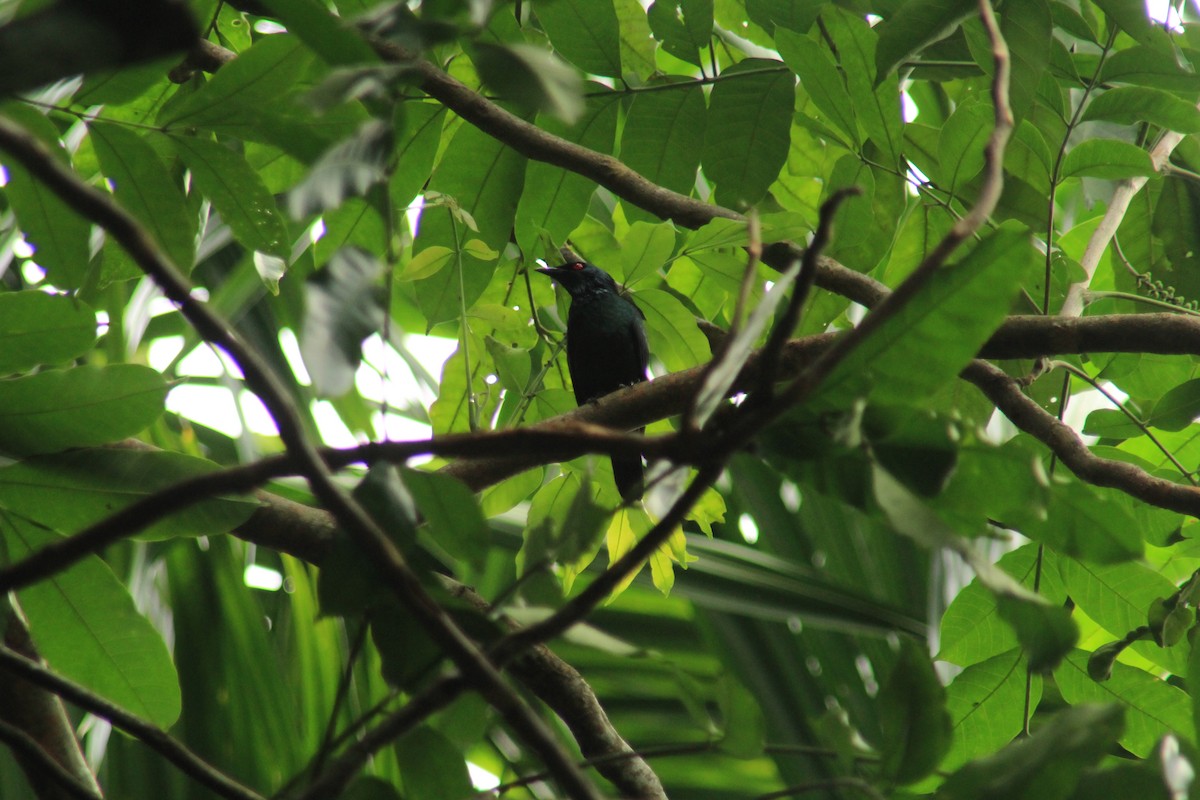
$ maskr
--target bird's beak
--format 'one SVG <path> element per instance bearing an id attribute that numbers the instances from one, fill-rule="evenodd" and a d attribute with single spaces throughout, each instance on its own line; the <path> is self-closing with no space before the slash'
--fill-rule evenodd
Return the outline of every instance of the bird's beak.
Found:
<path id="1" fill-rule="evenodd" d="M 539 267 L 534 270 L 553 278 L 562 272 L 562 265 L 554 267 Z"/>

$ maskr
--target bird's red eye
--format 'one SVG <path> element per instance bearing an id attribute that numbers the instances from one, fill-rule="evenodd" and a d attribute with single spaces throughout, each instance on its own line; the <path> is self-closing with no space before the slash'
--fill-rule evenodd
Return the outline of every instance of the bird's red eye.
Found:
<path id="1" fill-rule="evenodd" d="M 584 269 L 585 265 L 581 262 L 575 262 L 569 265 L 570 269 L 577 271 Z"/>

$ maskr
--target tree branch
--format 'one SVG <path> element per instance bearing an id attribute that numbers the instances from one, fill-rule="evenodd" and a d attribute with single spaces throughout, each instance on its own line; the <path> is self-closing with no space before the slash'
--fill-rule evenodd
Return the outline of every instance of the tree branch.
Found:
<path id="1" fill-rule="evenodd" d="M 85 797 L 93 800 L 103 795 L 81 752 L 72 726 L 58 697 L 36 685 L 15 675 L 0 676 L 0 721 L 5 725 L 6 741 L 13 749 L 16 760 L 40 798 Z M 6 621 L 3 639 L 4 649 L 11 649 L 32 660 L 40 659 L 32 641 L 21 611 L 13 595 L 8 595 L 3 611 Z"/>
<path id="2" fill-rule="evenodd" d="M 503 677 L 422 586 L 419 577 L 408 567 L 397 547 L 352 497 L 336 484 L 313 443 L 308 440 L 303 423 L 288 394 L 267 363 L 251 348 L 246 346 L 218 314 L 192 296 L 192 286 L 137 221 L 106 194 L 83 182 L 67 167 L 59 163 L 40 141 L 11 121 L 0 116 L 0 145 L 73 210 L 108 232 L 178 308 L 183 316 L 205 340 L 221 346 L 242 370 L 247 387 L 257 394 L 273 417 L 287 451 L 298 461 L 313 492 L 378 570 L 388 586 L 411 611 L 432 638 L 554 774 L 561 787 L 570 796 L 587 800 L 598 800 L 599 795 L 545 725 L 507 684 Z"/>
<path id="3" fill-rule="evenodd" d="M 0 669 L 42 688 L 103 719 L 138 739 L 176 766 L 184 773 L 219 796 L 235 800 L 263 800 L 262 796 L 228 777 L 178 742 L 161 729 L 82 687 L 58 675 L 41 664 L 5 646 L 0 648 Z"/>

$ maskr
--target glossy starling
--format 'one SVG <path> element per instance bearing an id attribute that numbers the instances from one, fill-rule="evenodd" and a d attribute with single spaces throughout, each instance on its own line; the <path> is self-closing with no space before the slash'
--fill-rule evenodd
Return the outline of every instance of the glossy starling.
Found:
<path id="1" fill-rule="evenodd" d="M 536 269 L 550 277 L 565 289 L 572 297 L 567 322 L 567 349 L 568 365 L 577 404 L 591 402 L 620 388 L 645 380 L 649 354 L 643 321 L 645 316 L 634 303 L 621 295 L 613 278 L 598 267 L 579 259 L 558 266 Z M 615 483 L 622 497 L 628 501 L 641 494 L 644 473 L 641 458 L 612 458 Z"/>

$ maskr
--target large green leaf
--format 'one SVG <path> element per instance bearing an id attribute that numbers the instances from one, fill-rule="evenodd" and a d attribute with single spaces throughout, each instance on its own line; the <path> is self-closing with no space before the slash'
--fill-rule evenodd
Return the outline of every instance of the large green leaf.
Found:
<path id="1" fill-rule="evenodd" d="M 879 38 L 875 56 L 875 81 L 879 83 L 902 63 L 931 44 L 951 34 L 965 18 L 977 11 L 977 5 L 969 0 L 906 0 L 889 17 L 876 28 Z"/>
<path id="2" fill-rule="evenodd" d="M 473 494 L 464 484 L 450 477 L 419 470 L 404 470 L 403 475 L 404 482 L 429 526 L 431 535 L 438 545 L 456 559 L 468 562 L 480 562 L 486 555 L 489 542 L 488 528 Z"/>
<path id="3" fill-rule="evenodd" d="M 955 677 L 946 690 L 946 707 L 953 721 L 953 742 L 940 766 L 942 770 L 954 770 L 971 760 L 995 751 L 1017 738 L 1022 729 L 1028 676 L 1025 661 L 1020 650 L 1012 649 L 980 662 L 971 664 Z M 1028 684 L 1030 689 L 1029 708 L 1035 710 L 1041 697 L 1042 679 L 1034 675 Z"/>
<path id="4" fill-rule="evenodd" d="M 529 110 L 550 114 L 569 124 L 576 123 L 584 112 L 583 83 L 576 71 L 548 50 L 538 46 L 520 43 L 500 44 L 477 42 L 472 49 L 472 57 L 480 77 L 488 87 L 505 99 Z"/>
<path id="5" fill-rule="evenodd" d="M 1031 736 L 1019 740 L 989 757 L 967 764 L 948 778 L 936 795 L 940 800 L 1015 800 L 1029 797 L 1064 798 L 1069 796 L 1083 769 L 1098 762 L 1121 734 L 1124 726 L 1121 709 L 1110 705 L 1084 705 L 1059 712 Z"/>
<path id="6" fill-rule="evenodd" d="M 722 73 L 723 80 L 714 87 L 710 98 L 709 123 L 702 163 L 706 176 L 717 184 L 716 202 L 728 207 L 740 209 L 755 205 L 762 199 L 784 165 L 788 154 L 795 87 L 791 74 L 776 62 L 760 59 L 745 59 Z"/>
<path id="7" fill-rule="evenodd" d="M 40 364 L 58 364 L 85 353 L 96 340 L 96 314 L 88 305 L 74 297 L 49 294 L 37 290 L 0 294 L 0 375 L 26 371 Z"/>
<path id="8" fill-rule="evenodd" d="M 1092 619 L 1107 630 L 1113 640 L 1121 639 L 1131 632 L 1147 624 L 1150 610 L 1156 600 L 1172 596 L 1177 588 L 1168 579 L 1147 566 L 1136 563 L 1105 565 L 1090 564 L 1072 559 L 1059 559 L 1059 570 L 1064 584 L 1074 602 Z M 1176 674 L 1184 674 L 1186 669 L 1187 646 L 1183 644 L 1167 649 L 1148 641 L 1134 643 L 1133 649 L 1151 661 Z"/>
<path id="9" fill-rule="evenodd" d="M 195 215 L 187 210 L 182 192 L 153 148 L 138 134 L 123 126 L 97 122 L 90 125 L 91 140 L 104 173 L 112 185 L 119 203 L 141 222 L 177 267 L 186 272 L 190 271 L 194 260 L 195 238 Z M 106 262 L 105 272 L 111 279 L 141 276 L 141 270 L 132 265 L 122 267 Z M 119 253 L 125 259 L 124 251 L 112 251 L 110 258 Z"/>
<path id="10" fill-rule="evenodd" d="M 158 372 L 140 365 L 119 364 L 106 367 L 87 366 L 47 371 L 33 375 L 0 381 L 0 450 L 16 454 L 49 453 L 73 447 L 83 447 L 108 443 L 139 433 L 161 415 L 168 386 Z"/>
<path id="11" fill-rule="evenodd" d="M 443 734 L 426 726 L 422 726 L 408 734 L 396 743 L 395 747 L 404 781 L 405 796 L 414 800 L 441 800 L 445 798 L 471 795 L 472 785 L 461 750 L 450 742 Z"/>
<path id="12" fill-rule="evenodd" d="M 35 247 L 34 260 L 48 271 L 51 278 L 62 289 L 76 288 L 81 284 L 89 262 L 89 247 L 90 223 L 69 207 L 22 166 L 11 159 L 6 159 L 4 166 L 9 178 L 2 191 L 14 213 L 27 241 Z M 42 115 L 29 106 L 9 105 L 3 108 L 4 115 L 23 126 L 48 147 L 53 157 L 62 164 L 68 164 L 69 160 L 60 142 L 57 129 Z"/>
<path id="13" fill-rule="evenodd" d="M 703 88 L 693 84 L 684 88 L 638 94 L 628 112 L 621 138 L 621 159 L 629 167 L 654 183 L 683 194 L 691 194 L 704 145 L 707 116 Z M 650 219 L 644 212 L 629 211 L 630 219 Z"/>
<path id="14" fill-rule="evenodd" d="M 26 459 L 0 469 L 0 506 L 64 533 L 74 533 L 105 518 L 121 509 L 177 482 L 216 470 L 216 465 L 206 460 L 169 451 L 152 451 L 102 448 L 78 450 Z M 140 538 L 155 539 L 183 536 L 215 535 L 227 532 L 245 521 L 259 505 L 249 498 L 218 497 L 197 503 L 167 516 L 139 533 Z"/>
<path id="15" fill-rule="evenodd" d="M 647 335 L 651 353 L 664 364 L 669 371 L 673 372 L 688 368 L 707 361 L 710 352 L 707 341 L 695 323 L 695 317 L 672 295 L 657 288 L 638 292 L 634 296 L 636 303 L 645 315 Z"/>
<path id="16" fill-rule="evenodd" d="M 311 55 L 296 38 L 287 33 L 260 38 L 251 48 L 223 67 L 197 91 L 179 97 L 177 101 L 164 105 L 158 115 L 158 123 L 165 128 L 182 127 L 200 127 L 213 128 L 236 122 L 243 122 L 248 118 L 247 111 L 274 101 L 294 87 L 301 73 L 311 61 Z"/>
<path id="17" fill-rule="evenodd" d="M 1189 699 L 1184 691 L 1141 669 L 1117 662 L 1109 679 L 1100 684 L 1090 677 L 1087 669 L 1088 653 L 1076 650 L 1055 672 L 1055 681 L 1065 700 L 1073 705 L 1092 703 L 1114 704 L 1124 708 L 1126 725 L 1119 740 L 1124 747 L 1139 757 L 1148 757 L 1164 734 L 1172 732 L 1191 740 L 1195 737 Z"/>
<path id="18" fill-rule="evenodd" d="M 1154 173 L 1153 163 L 1145 150 L 1129 143 L 1111 139 L 1089 139 L 1078 144 L 1069 151 L 1063 161 L 1061 177 L 1092 177 L 1113 180 L 1150 175 Z"/>
<path id="19" fill-rule="evenodd" d="M 539 237 L 546 236 L 552 247 L 564 243 L 569 233 L 579 224 L 587 210 L 588 202 L 595 190 L 595 184 L 581 175 L 540 161 L 531 161 L 528 167 L 522 193 L 516 209 L 515 236 L 526 255 L 536 253 Z M 567 126 L 555 118 L 539 119 L 539 127 L 595 151 L 607 154 L 612 152 L 616 133 L 619 104 L 611 98 L 596 98 L 589 101 L 585 114 L 574 126 Z"/>
<path id="20" fill-rule="evenodd" d="M 877 84 L 874 79 L 876 72 L 876 50 L 878 35 L 863 18 L 846 11 L 832 9 L 821 16 L 836 48 L 856 114 L 870 138 L 885 154 L 890 165 L 899 159 L 903 137 L 898 80 L 895 75 L 884 77 Z"/>
<path id="21" fill-rule="evenodd" d="M 170 728 L 180 714 L 180 692 L 178 676 L 161 635 L 136 609 L 130 595 L 105 563 L 95 556 L 90 556 L 61 573 L 18 592 L 20 605 L 29 622 L 32 636 L 39 653 L 55 671 L 162 728 Z M 0 511 L 0 533 L 10 562 L 20 560 L 41 548 L 61 540 L 59 536 L 15 514 Z"/>
<path id="22" fill-rule="evenodd" d="M 842 408 L 855 397 L 865 396 L 884 404 L 907 405 L 919 403 L 943 384 L 957 376 L 1005 317 L 1017 286 L 1033 255 L 1027 231 L 1020 226 L 1009 222 L 979 244 L 960 261 L 944 268 L 911 301 L 890 317 L 830 373 L 818 391 L 820 403 Z"/>
<path id="23" fill-rule="evenodd" d="M 229 148 L 199 137 L 174 137 L 171 141 L 190 172 L 197 189 L 208 199 L 241 242 L 247 247 L 285 259 L 290 258 L 291 246 L 286 226 L 272 196 L 258 174 L 252 169 L 243 156 Z"/>
<path id="24" fill-rule="evenodd" d="M 674 56 L 697 66 L 701 65 L 701 51 L 708 47 L 713 25 L 713 0 L 655 0 L 647 9 L 647 16 L 652 30 L 667 52 Z"/>
<path id="25" fill-rule="evenodd" d="M 592 0 L 552 0 L 535 4 L 535 12 L 542 27 L 560 55 L 587 73 L 617 78 L 621 76 L 620 32 L 616 12 L 612 4 L 596 2 Z"/>
<path id="26" fill-rule="evenodd" d="M 780 28 L 775 35 L 780 54 L 799 78 L 816 107 L 853 142 L 857 143 L 860 139 L 854 107 L 844 80 L 830 56 L 812 39 Z"/>
<path id="27" fill-rule="evenodd" d="M 946 692 L 934 670 L 925 647 L 910 640 L 903 640 L 899 660 L 882 687 L 879 696 L 882 736 L 879 746 L 882 753 L 881 767 L 887 775 L 902 784 L 912 783 L 928 775 L 935 769 L 950 745 L 952 721 L 946 707 Z"/>

